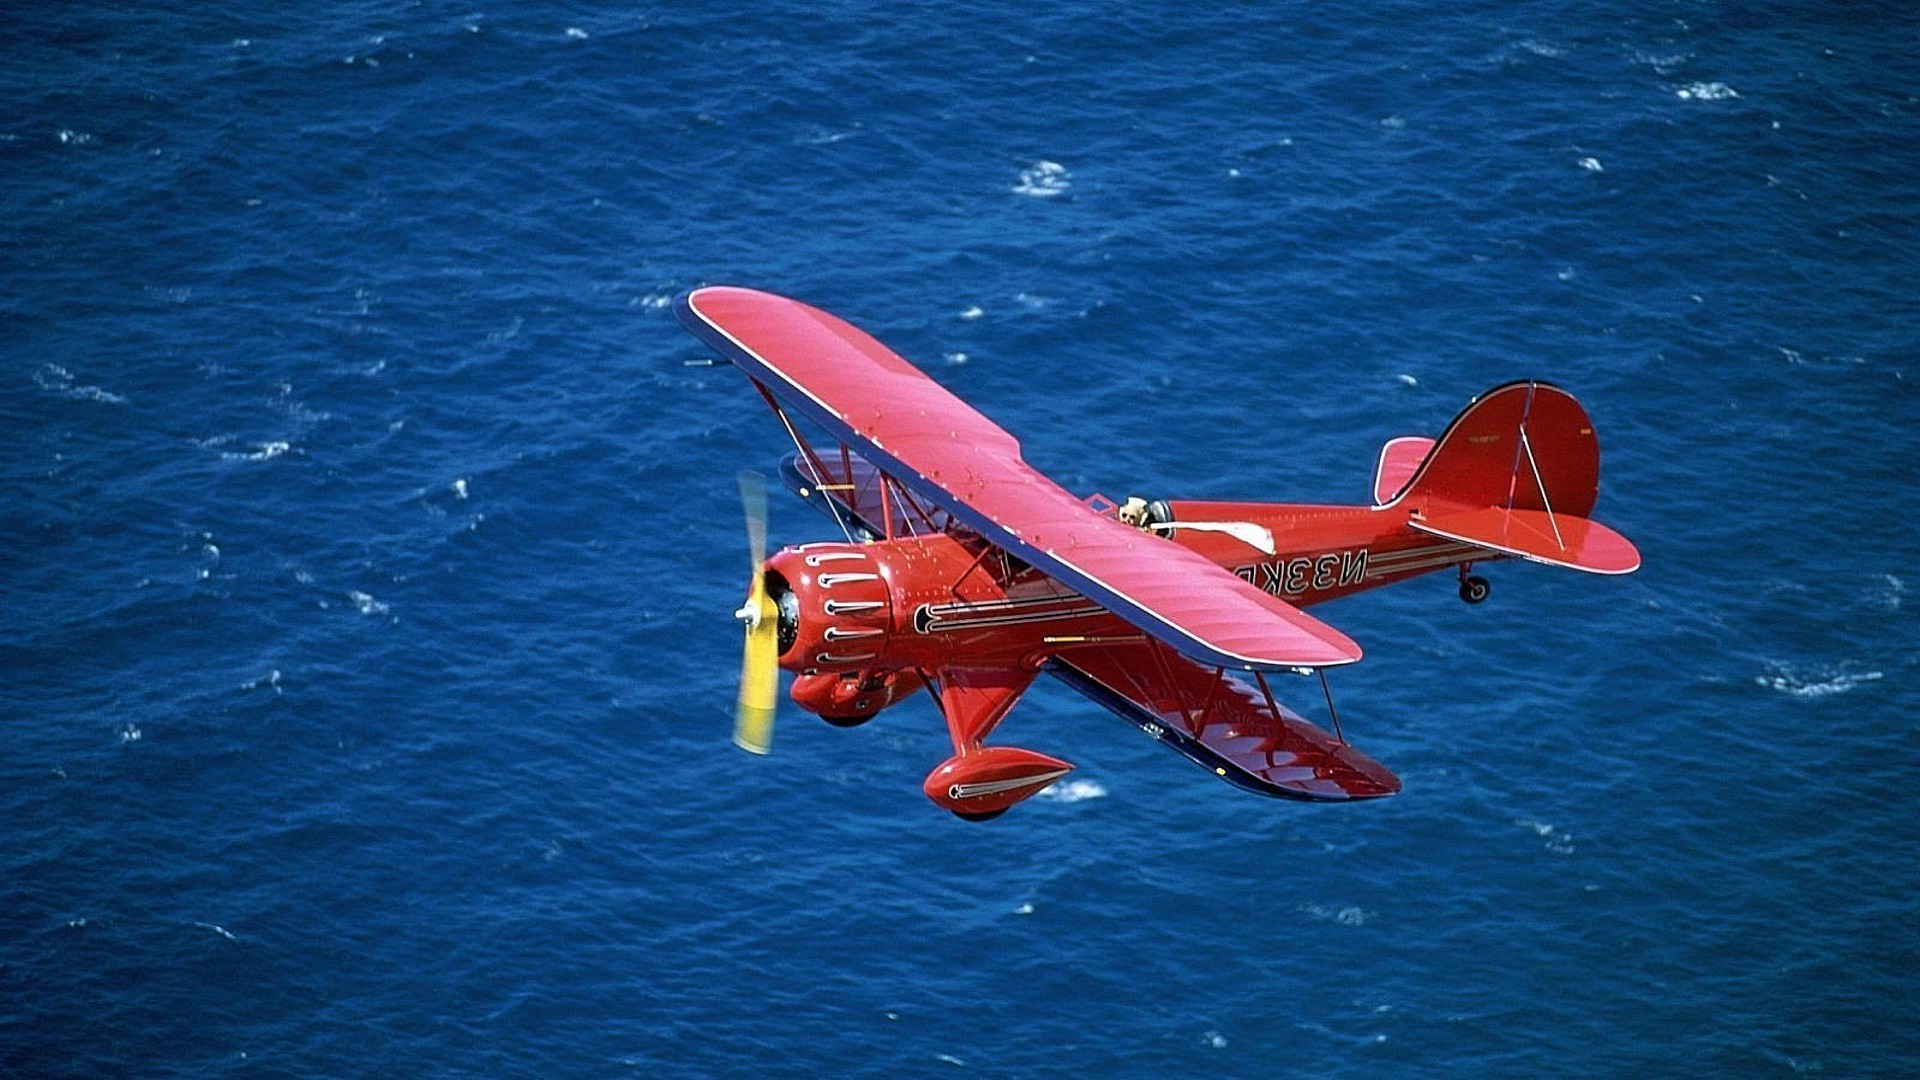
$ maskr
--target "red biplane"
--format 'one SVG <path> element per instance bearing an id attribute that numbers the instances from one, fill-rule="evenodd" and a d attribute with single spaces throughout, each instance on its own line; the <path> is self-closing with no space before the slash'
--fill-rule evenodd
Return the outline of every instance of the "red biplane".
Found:
<path id="1" fill-rule="evenodd" d="M 1274 700 L 1270 673 L 1317 675 L 1325 694 L 1325 669 L 1361 659 L 1354 641 L 1301 609 L 1328 600 L 1455 566 L 1464 600 L 1481 602 L 1489 589 L 1474 564 L 1516 558 L 1602 574 L 1631 573 L 1641 560 L 1626 537 L 1590 519 L 1598 486 L 1599 448 L 1585 409 L 1566 391 L 1532 380 L 1498 386 L 1473 401 L 1438 438 L 1395 438 L 1380 451 L 1370 506 L 1334 506 L 1075 497 L 1024 462 L 1017 440 L 856 326 L 790 298 L 734 287 L 706 287 L 678 298 L 681 323 L 748 375 L 797 447 L 779 469 L 787 487 L 837 522 L 846 540 L 789 547 L 765 558 L 765 487 L 751 474 L 742 476 L 754 570 L 745 607 L 746 654 L 734 741 L 757 754 L 768 751 L 780 667 L 793 671 L 792 700 L 836 726 L 858 725 L 925 686 L 946 720 L 954 753 L 930 772 L 923 788 L 932 802 L 966 819 L 989 819 L 1066 775 L 1074 766 L 1033 750 L 984 743 L 1041 672 L 1058 678 L 1233 785 L 1266 795 L 1330 802 L 1395 794 L 1399 779 L 1345 741 L 1329 692 L 1330 733 Z"/>

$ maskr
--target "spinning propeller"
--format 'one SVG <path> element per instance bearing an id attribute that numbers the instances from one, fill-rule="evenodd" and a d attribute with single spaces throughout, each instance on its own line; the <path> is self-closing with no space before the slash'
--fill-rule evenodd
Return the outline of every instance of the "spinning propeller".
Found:
<path id="1" fill-rule="evenodd" d="M 779 626 L 778 607 L 768 594 L 765 577 L 767 499 L 764 477 L 752 472 L 741 472 L 739 480 L 752 566 L 750 590 L 746 602 L 735 614 L 745 625 L 745 643 L 733 741 L 743 749 L 756 754 L 769 753 L 778 686 Z"/>

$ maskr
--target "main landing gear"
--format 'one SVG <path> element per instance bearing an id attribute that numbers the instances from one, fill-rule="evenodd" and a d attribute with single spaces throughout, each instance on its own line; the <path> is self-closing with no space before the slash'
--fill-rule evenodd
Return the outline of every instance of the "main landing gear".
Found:
<path id="1" fill-rule="evenodd" d="M 1485 601 L 1490 593 L 1490 582 L 1483 577 L 1470 574 L 1471 563 L 1460 565 L 1460 577 L 1459 594 L 1461 599 L 1467 603 L 1476 605 Z"/>

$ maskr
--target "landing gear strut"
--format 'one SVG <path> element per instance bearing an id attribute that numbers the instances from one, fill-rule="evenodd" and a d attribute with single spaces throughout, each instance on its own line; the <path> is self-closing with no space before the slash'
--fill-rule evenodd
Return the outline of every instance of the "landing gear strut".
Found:
<path id="1" fill-rule="evenodd" d="M 1490 594 L 1490 583 L 1487 579 L 1469 573 L 1471 564 L 1462 564 L 1460 568 L 1460 577 L 1459 594 L 1462 600 L 1470 604 L 1478 604 L 1484 602 Z"/>

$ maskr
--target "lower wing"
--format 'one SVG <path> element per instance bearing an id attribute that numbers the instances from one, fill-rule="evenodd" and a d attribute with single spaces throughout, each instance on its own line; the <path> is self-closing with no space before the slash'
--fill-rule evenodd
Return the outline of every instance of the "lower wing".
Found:
<path id="1" fill-rule="evenodd" d="M 1241 679 L 1188 660 L 1153 642 L 1134 642 L 1077 649 L 1049 661 L 1047 671 L 1231 784 L 1264 795 L 1313 801 L 1341 801 L 1389 796 L 1400 791 L 1400 779 L 1371 758 L 1276 702 L 1270 709 L 1268 696 Z"/>

